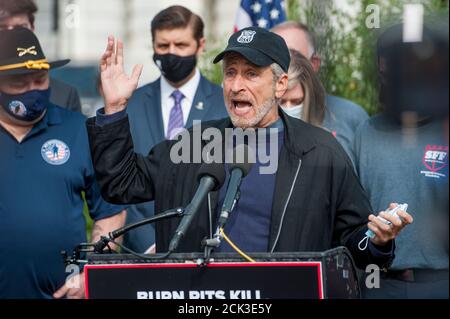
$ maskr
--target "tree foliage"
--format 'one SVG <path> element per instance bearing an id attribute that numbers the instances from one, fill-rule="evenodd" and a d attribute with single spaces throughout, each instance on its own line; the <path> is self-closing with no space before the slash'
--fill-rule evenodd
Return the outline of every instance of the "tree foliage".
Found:
<path id="1" fill-rule="evenodd" d="M 316 50 L 322 59 L 322 66 L 320 72 L 320 77 L 328 93 L 346 98 L 359 104 L 371 114 L 378 112 L 378 98 L 375 47 L 377 37 L 382 30 L 393 23 L 400 22 L 404 5 L 408 3 L 423 3 L 427 15 L 439 13 L 444 15 L 448 21 L 448 0 L 339 0 L 287 0 L 288 19 L 302 22 L 308 25 L 317 37 L 317 46 Z M 211 63 L 215 55 L 221 51 L 226 45 L 226 40 L 222 39 L 210 48 L 200 61 L 200 67 L 204 75 L 216 84 L 222 82 L 222 74 L 220 66 Z M 378 19 L 379 23 L 378 27 L 374 27 Z"/>

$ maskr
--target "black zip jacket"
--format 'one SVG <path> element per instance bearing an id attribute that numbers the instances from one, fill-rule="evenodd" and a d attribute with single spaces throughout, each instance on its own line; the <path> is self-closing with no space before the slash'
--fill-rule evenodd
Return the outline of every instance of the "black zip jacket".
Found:
<path id="1" fill-rule="evenodd" d="M 344 150 L 330 133 L 299 120 L 291 118 L 280 112 L 284 125 L 284 143 L 281 148 L 276 176 L 269 244 L 269 252 L 323 251 L 338 246 L 346 246 L 351 252 L 356 264 L 360 267 L 373 263 L 385 268 L 391 263 L 394 256 L 394 242 L 382 248 L 381 254 L 375 254 L 368 248 L 362 251 L 358 248 L 358 243 L 365 235 L 369 215 L 372 211 L 369 201 Z M 115 204 L 132 204 L 155 200 L 155 211 L 160 212 L 177 207 L 184 207 L 190 202 L 198 185 L 195 175 L 202 164 L 190 163 L 173 164 L 170 158 L 170 148 L 176 141 L 165 141 L 155 146 L 146 157 L 134 152 L 128 119 L 124 118 L 101 127 L 95 124 L 95 118 L 90 118 L 87 123 L 92 157 L 98 182 L 104 199 Z M 177 252 L 202 252 L 201 241 L 210 236 L 215 227 L 218 192 L 212 192 L 205 201 L 178 248 Z M 158 252 L 168 251 L 169 243 L 181 219 L 177 218 L 156 223 L 156 246 Z M 202 131 L 209 127 L 216 127 L 222 130 L 233 127 L 229 118 L 220 120 L 202 123 Z"/>

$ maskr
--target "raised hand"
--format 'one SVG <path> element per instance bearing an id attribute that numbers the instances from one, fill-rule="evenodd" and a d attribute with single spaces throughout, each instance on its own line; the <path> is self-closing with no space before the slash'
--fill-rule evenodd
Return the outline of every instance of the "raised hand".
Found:
<path id="1" fill-rule="evenodd" d="M 124 110 L 128 100 L 137 87 L 139 78 L 142 72 L 143 66 L 142 64 L 134 66 L 131 77 L 130 77 L 125 73 L 123 63 L 123 43 L 119 40 L 116 42 L 113 36 L 109 36 L 106 50 L 101 59 L 100 64 L 101 87 L 105 105 L 105 114 L 112 114 Z"/>

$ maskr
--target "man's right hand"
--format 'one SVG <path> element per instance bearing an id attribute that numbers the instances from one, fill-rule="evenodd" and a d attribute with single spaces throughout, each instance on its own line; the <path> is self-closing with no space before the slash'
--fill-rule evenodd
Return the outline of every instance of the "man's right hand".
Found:
<path id="1" fill-rule="evenodd" d="M 112 114 L 124 110 L 128 100 L 137 87 L 140 75 L 142 74 L 143 65 L 141 64 L 134 66 L 131 78 L 125 73 L 123 65 L 123 42 L 118 39 L 117 44 L 113 36 L 109 36 L 106 50 L 101 59 L 100 66 L 101 86 L 103 95 L 105 102 L 105 114 Z"/>

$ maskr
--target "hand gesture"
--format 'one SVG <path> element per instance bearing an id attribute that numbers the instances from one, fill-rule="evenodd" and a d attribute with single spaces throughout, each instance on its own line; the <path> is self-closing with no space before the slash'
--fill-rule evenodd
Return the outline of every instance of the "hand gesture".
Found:
<path id="1" fill-rule="evenodd" d="M 143 66 L 142 64 L 134 66 L 131 78 L 125 73 L 123 64 L 123 44 L 121 40 L 115 41 L 114 36 L 109 36 L 106 50 L 101 59 L 100 68 L 101 88 L 105 103 L 105 114 L 112 114 L 124 110 L 128 100 L 137 87 L 139 78 L 142 72 Z"/>

